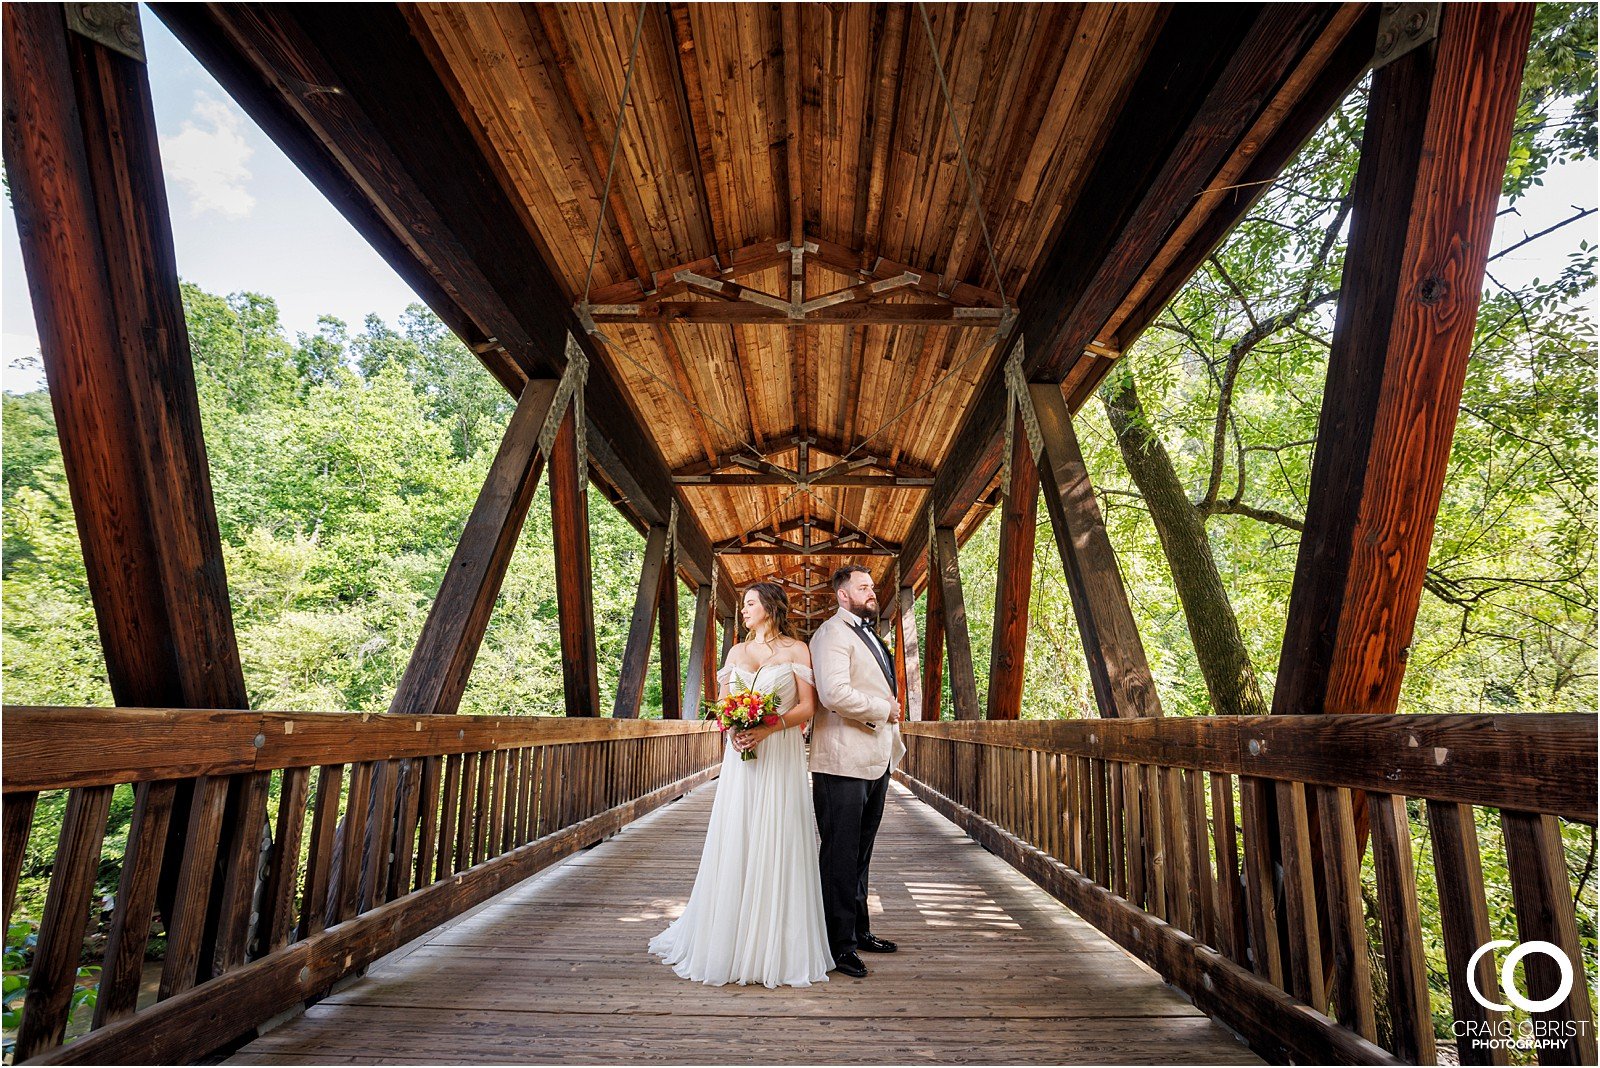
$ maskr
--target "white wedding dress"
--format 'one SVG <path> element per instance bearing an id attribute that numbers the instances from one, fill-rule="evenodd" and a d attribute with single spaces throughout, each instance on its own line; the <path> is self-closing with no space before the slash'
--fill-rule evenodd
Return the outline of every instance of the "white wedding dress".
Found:
<path id="1" fill-rule="evenodd" d="M 814 811 L 800 727 L 774 733 L 756 746 L 757 759 L 747 761 L 727 742 L 698 872 L 684 913 L 649 943 L 649 950 L 671 965 L 679 976 L 712 985 L 731 983 L 803 987 L 826 980 L 831 963 L 822 904 Z M 793 707 L 796 695 L 795 675 L 812 682 L 811 669 L 799 664 L 769 664 L 753 674 L 731 666 L 718 674 L 719 681 L 733 680 L 733 688 L 775 693 L 781 712 Z"/>

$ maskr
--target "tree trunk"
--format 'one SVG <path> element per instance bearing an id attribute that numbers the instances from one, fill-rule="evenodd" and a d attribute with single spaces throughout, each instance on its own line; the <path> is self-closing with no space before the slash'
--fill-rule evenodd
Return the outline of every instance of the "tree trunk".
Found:
<path id="1" fill-rule="evenodd" d="M 1201 514 L 1189 498 L 1160 439 L 1151 431 L 1130 373 L 1112 373 L 1100 394 L 1127 466 L 1155 524 L 1186 617 L 1186 621 L 1215 714 L 1238 715 L 1263 715 L 1269 712 L 1214 558 Z"/>

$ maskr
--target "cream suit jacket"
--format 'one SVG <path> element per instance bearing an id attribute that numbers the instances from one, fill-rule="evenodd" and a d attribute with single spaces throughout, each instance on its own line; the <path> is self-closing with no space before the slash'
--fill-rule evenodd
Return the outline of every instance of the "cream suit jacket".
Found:
<path id="1" fill-rule="evenodd" d="M 895 694 L 872 651 L 852 630 L 851 616 L 842 609 L 819 627 L 809 642 L 819 706 L 813 722 L 810 758 L 811 771 L 854 778 L 877 779 L 902 759 L 906 751 L 898 725 L 888 723 Z"/>

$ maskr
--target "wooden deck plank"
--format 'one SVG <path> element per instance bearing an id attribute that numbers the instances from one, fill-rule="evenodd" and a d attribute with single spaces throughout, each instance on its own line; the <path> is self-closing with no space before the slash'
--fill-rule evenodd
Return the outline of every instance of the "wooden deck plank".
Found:
<path id="1" fill-rule="evenodd" d="M 227 1064 L 625 1061 L 645 1063 L 1053 1063 L 1089 1059 L 1101 1063 L 1257 1063 L 1249 1051 L 1147 968 L 896 784 L 875 852 L 872 907 L 879 932 L 900 942 L 901 953 L 869 958 L 866 981 L 839 976 L 804 990 L 732 986 L 713 988 L 680 979 L 647 952 L 647 941 L 681 911 L 692 883 L 714 792 L 714 782 L 513 889 L 378 964 L 361 980 L 250 1043 Z"/>

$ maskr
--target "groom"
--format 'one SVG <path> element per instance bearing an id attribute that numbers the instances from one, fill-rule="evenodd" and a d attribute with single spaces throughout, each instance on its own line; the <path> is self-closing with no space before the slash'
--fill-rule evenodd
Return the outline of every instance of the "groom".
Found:
<path id="1" fill-rule="evenodd" d="M 892 658 L 873 628 L 879 613 L 872 577 L 865 567 L 853 564 L 838 569 L 831 579 L 839 610 L 819 627 L 809 643 L 820 707 L 814 720 L 810 756 L 814 804 L 820 836 L 820 875 L 829 946 L 837 970 L 858 979 L 868 973 L 857 951 L 895 952 L 896 944 L 871 934 L 867 904 L 868 872 L 875 837 L 882 815 L 890 770 L 906 753 L 898 725 L 901 716 Z"/>

